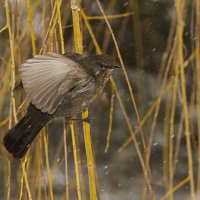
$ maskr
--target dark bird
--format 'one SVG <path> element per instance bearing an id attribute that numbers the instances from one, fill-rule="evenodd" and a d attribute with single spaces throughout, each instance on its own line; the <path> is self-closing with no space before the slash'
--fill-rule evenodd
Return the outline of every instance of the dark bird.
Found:
<path id="1" fill-rule="evenodd" d="M 114 69 L 119 66 L 111 56 L 105 54 L 88 56 L 77 54 L 75 53 L 62 55 L 55 53 L 48 53 L 45 55 L 38 55 L 31 59 L 29 59 L 19 67 L 19 72 L 21 76 L 23 87 L 31 102 L 24 117 L 11 129 L 5 134 L 3 141 L 4 145 L 8 152 L 12 154 L 14 158 L 20 159 L 25 155 L 34 139 L 42 128 L 51 120 L 57 117 L 65 117 L 66 119 L 70 119 L 80 112 L 96 99 L 102 91 L 111 74 Z"/>

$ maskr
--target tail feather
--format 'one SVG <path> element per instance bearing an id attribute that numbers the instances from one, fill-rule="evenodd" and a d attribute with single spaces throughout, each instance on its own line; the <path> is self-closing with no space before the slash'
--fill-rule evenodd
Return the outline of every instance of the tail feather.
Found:
<path id="1" fill-rule="evenodd" d="M 4 137 L 3 142 L 5 147 L 8 151 L 8 152 L 12 154 L 14 158 L 20 159 L 21 158 L 25 155 L 34 139 L 38 134 L 40 130 L 44 127 L 51 118 L 51 115 L 47 114 L 48 113 L 43 113 L 32 105 L 30 105 L 26 114 L 19 122 L 19 123 L 15 125 L 12 129 L 10 129 Z"/>

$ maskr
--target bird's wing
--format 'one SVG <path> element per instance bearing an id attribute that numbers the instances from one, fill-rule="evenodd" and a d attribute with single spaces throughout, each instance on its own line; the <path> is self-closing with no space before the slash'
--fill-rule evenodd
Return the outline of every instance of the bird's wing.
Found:
<path id="1" fill-rule="evenodd" d="M 38 55 L 33 58 L 28 60 L 20 66 L 19 71 L 20 72 L 23 85 L 28 97 L 30 98 L 32 104 L 43 112 L 46 112 L 50 114 L 54 113 L 58 106 L 60 104 L 66 93 L 72 90 L 78 93 L 78 89 L 82 88 L 86 90 L 89 84 L 86 83 L 92 82 L 85 70 L 78 64 L 70 59 L 63 56 L 59 54 L 53 53 L 48 53 L 45 55 Z"/>

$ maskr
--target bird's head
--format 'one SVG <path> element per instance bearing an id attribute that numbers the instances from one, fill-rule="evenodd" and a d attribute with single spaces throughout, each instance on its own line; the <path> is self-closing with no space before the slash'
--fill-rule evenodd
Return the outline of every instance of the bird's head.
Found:
<path id="1" fill-rule="evenodd" d="M 102 55 L 98 55 L 88 56 L 86 60 L 87 67 L 88 73 L 93 76 L 96 80 L 103 81 L 107 81 L 107 80 L 115 68 L 120 68 L 120 66 L 115 60 L 113 57 L 106 54 L 100 54 Z"/>

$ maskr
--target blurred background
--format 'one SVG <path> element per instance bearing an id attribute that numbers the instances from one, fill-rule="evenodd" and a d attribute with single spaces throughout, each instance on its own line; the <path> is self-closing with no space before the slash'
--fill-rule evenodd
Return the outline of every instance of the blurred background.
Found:
<path id="1" fill-rule="evenodd" d="M 29 103 L 24 91 L 19 87 L 20 79 L 17 69 L 21 63 L 35 55 L 51 51 L 62 53 L 62 46 L 65 52 L 76 52 L 74 32 L 76 28 L 72 12 L 76 12 L 81 16 L 79 20 L 84 53 L 89 55 L 103 52 L 114 56 L 121 62 L 122 68 L 114 72 L 113 78 L 107 85 L 102 95 L 89 109 L 91 135 L 94 164 L 97 199 L 107 200 L 172 199 L 180 200 L 200 199 L 200 147 L 199 143 L 200 131 L 200 95 L 199 91 L 200 87 L 199 77 L 200 73 L 200 2 L 196 0 L 142 0 L 82 1 L 78 10 L 72 10 L 70 1 L 58 0 L 54 1 L 44 0 L 0 0 L 0 148 L 0 199 L 90 199 L 91 185 L 88 180 L 88 169 L 83 128 L 83 124 L 81 120 L 74 121 L 76 146 L 72 146 L 72 139 L 68 121 L 64 124 L 62 119 L 57 119 L 49 123 L 37 138 L 32 146 L 25 159 L 21 161 L 12 159 L 3 148 L 2 141 L 4 135 L 24 114 Z M 76 160 L 78 165 L 79 188 L 77 188 L 77 170 L 75 170 Z M 74 157 L 74 150 L 77 156 L 77 161 Z M 103 13 L 108 21 L 104 20 Z M 64 40 L 62 44 L 62 35 Z"/>

